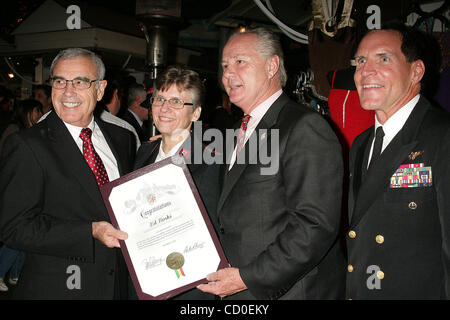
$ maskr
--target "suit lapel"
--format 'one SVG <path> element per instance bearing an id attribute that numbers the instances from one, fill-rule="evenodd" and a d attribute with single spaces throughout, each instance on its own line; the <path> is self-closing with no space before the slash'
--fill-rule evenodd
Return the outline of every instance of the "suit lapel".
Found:
<path id="1" fill-rule="evenodd" d="M 155 162 L 159 152 L 161 141 L 163 140 L 159 139 L 152 143 L 145 143 L 141 145 L 136 162 L 135 169 L 137 169 Z M 202 164 L 202 158 L 195 160 L 194 155 L 195 155 L 194 146 L 195 142 L 193 140 L 198 138 L 192 131 L 190 135 L 176 152 L 179 153 L 183 150 L 186 151 L 181 154 L 186 158 L 187 165 L 191 173 L 193 173 L 201 167 L 195 164 Z M 201 141 L 199 143 L 197 140 L 197 144 L 201 146 L 203 151 L 204 147 Z M 203 153 L 200 153 L 199 156 L 203 156 Z"/>
<path id="2" fill-rule="evenodd" d="M 203 157 L 204 146 L 202 142 L 202 134 L 201 130 L 194 130 L 194 125 L 191 129 L 190 136 L 186 139 L 177 152 L 177 154 L 181 154 L 185 158 L 187 166 L 189 170 L 192 175 L 202 166 L 203 161 L 202 157 Z M 201 152 L 195 149 L 199 147 L 201 148 Z"/>
<path id="3" fill-rule="evenodd" d="M 380 194 L 384 193 L 390 184 L 390 179 L 397 169 L 403 162 L 418 143 L 416 139 L 420 125 L 428 108 L 423 105 L 423 99 L 421 99 L 415 107 L 413 111 L 403 127 L 383 152 L 378 160 L 374 165 L 370 167 L 364 179 L 361 183 L 360 188 L 355 194 L 356 201 L 352 216 L 350 226 L 356 226 L 362 218 L 364 216 Z M 371 143 L 371 139 L 367 139 L 366 145 Z M 365 164 L 367 166 L 367 158 Z M 373 133 L 370 135 L 373 137 Z"/>
<path id="4" fill-rule="evenodd" d="M 233 128 L 235 134 L 232 136 L 225 135 L 225 139 L 224 143 L 225 147 L 224 152 L 224 156 L 223 158 L 225 162 L 224 163 L 221 167 L 220 176 L 222 184 L 221 183 L 221 187 L 222 191 L 226 183 L 226 181 L 229 175 L 229 171 L 228 169 L 231 162 L 232 155 L 237 143 L 237 137 L 236 135 L 240 127 L 240 121 L 236 122 Z"/>
<path id="5" fill-rule="evenodd" d="M 60 159 L 59 166 L 61 166 L 61 170 L 73 176 L 73 180 L 78 182 L 86 192 L 91 200 L 102 210 L 98 211 L 102 213 L 105 208 L 96 180 L 78 147 L 62 121 L 54 111 L 48 117 L 49 139 L 54 146 L 56 153 Z"/>
<path id="6" fill-rule="evenodd" d="M 373 139 L 373 127 L 372 127 L 362 134 L 366 136 L 361 137 L 361 142 L 358 143 L 358 146 L 355 142 L 353 147 L 356 148 L 352 176 L 352 183 L 350 186 L 351 189 L 349 193 L 350 201 L 349 203 L 354 204 L 354 199 L 357 199 L 358 192 L 364 179 L 367 172 L 368 153 L 369 153 L 371 143 L 370 143 Z M 354 206 L 351 205 L 349 208 L 349 221 L 352 217 Z"/>
<path id="7" fill-rule="evenodd" d="M 118 140 L 118 136 L 113 134 L 102 120 L 96 117 L 95 120 L 96 123 L 99 127 L 102 132 L 105 139 L 115 158 L 117 163 L 120 176 L 125 175 L 124 165 L 126 162 L 127 154 L 127 150 L 122 148 L 117 148 L 116 146 L 124 145 Z"/>
<path id="8" fill-rule="evenodd" d="M 217 206 L 219 214 L 224 203 L 242 174 L 249 164 L 250 163 L 256 163 L 259 152 L 260 144 L 258 140 L 259 136 L 258 133 L 262 129 L 270 129 L 275 125 L 279 113 L 282 108 L 290 99 L 283 93 L 272 105 L 268 110 L 259 123 L 245 145 L 243 150 L 241 152 L 245 153 L 245 163 L 241 164 L 237 163 L 233 165 L 232 169 L 228 171 L 229 163 L 228 158 L 227 161 L 222 167 L 223 180 L 222 191 L 219 198 L 218 207 Z M 251 155 L 250 152 L 249 142 L 251 138 L 256 142 L 258 146 L 256 150 L 252 150 Z M 266 141 L 269 141 L 270 130 L 267 130 Z M 261 145 L 267 146 L 265 143 Z M 226 143 L 230 143 L 228 140 Z"/>
<path id="9" fill-rule="evenodd" d="M 367 139 L 365 144 L 365 148 L 361 148 L 361 152 L 360 156 L 358 160 L 359 170 L 359 176 L 360 178 L 358 188 L 362 185 L 361 184 L 365 179 L 368 172 L 368 164 L 370 151 L 374 137 L 374 127 L 372 127 L 371 130 L 370 134 Z"/>
<path id="10" fill-rule="evenodd" d="M 141 168 L 150 164 L 154 163 L 158 154 L 161 141 L 161 139 L 155 140 L 157 141 L 142 144 L 137 154 L 135 163 L 134 170 Z"/>

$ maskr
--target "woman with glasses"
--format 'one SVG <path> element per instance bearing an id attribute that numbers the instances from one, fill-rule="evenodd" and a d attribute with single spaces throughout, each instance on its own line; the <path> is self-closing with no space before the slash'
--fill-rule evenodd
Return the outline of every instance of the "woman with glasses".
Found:
<path id="1" fill-rule="evenodd" d="M 200 124 L 192 124 L 200 118 L 202 104 L 204 100 L 205 90 L 200 77 L 196 72 L 180 66 L 172 66 L 167 69 L 156 79 L 153 96 L 150 100 L 151 104 L 153 122 L 161 135 L 159 139 L 142 144 L 138 151 L 134 169 L 138 169 L 150 164 L 160 161 L 177 154 L 183 155 L 207 211 L 213 224 L 216 225 L 216 208 L 218 196 L 218 186 L 219 166 L 215 164 L 205 164 L 203 157 L 195 159 L 195 155 L 202 155 L 208 151 L 201 141 L 202 135 Z M 213 295 L 204 293 L 197 289 L 192 289 L 174 298 L 182 300 L 201 299 L 205 300 L 214 299 Z M 194 150 L 194 146 L 201 146 L 202 150 Z"/>

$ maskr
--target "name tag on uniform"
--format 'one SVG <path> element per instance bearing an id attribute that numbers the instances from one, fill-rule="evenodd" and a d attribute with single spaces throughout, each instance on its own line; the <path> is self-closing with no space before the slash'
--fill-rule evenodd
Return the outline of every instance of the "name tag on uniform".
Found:
<path id="1" fill-rule="evenodd" d="M 404 188 L 421 187 L 425 187 L 432 186 L 432 170 L 431 166 L 428 167 L 424 166 L 424 163 L 415 163 L 413 164 L 406 164 L 399 166 L 399 167 L 391 178 L 390 188 Z"/>

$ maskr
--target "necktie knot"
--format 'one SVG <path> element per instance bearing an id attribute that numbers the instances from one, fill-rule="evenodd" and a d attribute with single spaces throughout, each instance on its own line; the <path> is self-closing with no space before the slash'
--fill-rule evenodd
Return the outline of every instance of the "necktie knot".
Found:
<path id="1" fill-rule="evenodd" d="M 247 128 L 248 123 L 251 117 L 251 116 L 247 114 L 246 113 L 242 119 L 241 124 L 241 129 L 245 131 Z"/>
<path id="2" fill-rule="evenodd" d="M 383 128 L 384 127 L 380 126 L 376 129 L 376 133 L 375 135 L 376 139 L 379 138 L 377 139 L 381 139 L 383 138 L 385 134 L 383 130 Z"/>
<path id="3" fill-rule="evenodd" d="M 251 116 L 247 114 L 246 113 L 242 119 L 241 124 L 241 126 L 239 132 L 238 143 L 236 153 L 238 155 L 242 149 L 244 145 L 245 140 L 245 136 L 249 120 L 250 120 Z"/>
<path id="4" fill-rule="evenodd" d="M 80 136 L 82 140 L 85 140 L 86 138 L 90 140 L 92 135 L 92 130 L 89 128 L 83 128 L 81 131 Z"/>

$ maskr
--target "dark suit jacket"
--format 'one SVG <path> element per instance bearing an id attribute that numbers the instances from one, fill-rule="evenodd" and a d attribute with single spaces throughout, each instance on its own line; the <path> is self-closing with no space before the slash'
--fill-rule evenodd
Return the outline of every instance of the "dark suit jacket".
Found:
<path id="1" fill-rule="evenodd" d="M 146 142 L 148 141 L 150 137 L 150 133 L 148 128 L 147 128 L 144 123 L 144 126 L 140 126 L 140 125 L 136 119 L 133 114 L 132 115 L 128 109 L 127 109 L 122 116 L 122 119 L 126 121 L 134 127 L 138 135 L 141 142 Z"/>
<path id="2" fill-rule="evenodd" d="M 25 299 L 110 299 L 114 297 L 115 274 L 121 255 L 119 249 L 109 249 L 92 237 L 92 221 L 109 221 L 109 217 L 93 174 L 69 132 L 54 111 L 44 120 L 33 127 L 10 136 L 6 142 L 2 151 L 0 163 L 0 239 L 11 248 L 25 251 L 27 256 L 15 294 L 16 298 Z M 103 133 L 117 161 L 120 174 L 125 174 L 131 170 L 135 152 L 135 139 L 129 131 L 96 118 L 95 120 Z M 81 288 L 69 290 L 68 285 L 76 283 L 75 270 L 78 266 Z"/>
<path id="3" fill-rule="evenodd" d="M 193 133 L 180 147 L 189 152 L 184 153 L 188 168 L 190 172 L 213 225 L 217 231 L 217 224 L 216 207 L 218 199 L 219 187 L 218 181 L 219 171 L 219 165 L 213 164 L 209 165 L 203 162 L 201 158 L 196 160 L 195 156 L 203 154 L 205 146 L 201 142 L 197 144 L 202 148 L 202 153 L 196 152 L 193 147 L 198 145 L 194 143 L 194 139 L 201 138 L 201 133 L 198 131 L 199 137 Z M 161 139 L 159 139 L 155 141 L 143 143 L 138 151 L 134 168 L 136 170 L 150 164 L 154 163 L 159 151 Z M 214 299 L 213 295 L 201 291 L 197 289 L 193 289 L 174 298 L 185 300 L 198 299 L 205 300 Z"/>
<path id="4" fill-rule="evenodd" d="M 353 266 L 353 271 L 347 273 L 347 297 L 354 299 L 437 299 L 450 297 L 450 123 L 448 115 L 439 110 L 432 108 L 427 100 L 421 97 L 404 126 L 385 149 L 376 163 L 367 172 L 368 155 L 375 128 L 370 128 L 357 137 L 352 146 L 350 157 L 350 173 L 349 218 L 352 237 L 347 234 L 348 254 L 348 262 Z M 423 163 L 425 167 L 432 167 L 432 186 L 397 188 L 390 188 L 391 178 L 401 164 Z M 383 272 L 380 279 L 376 277 L 377 270 Z M 410 155 L 416 151 L 416 157 Z"/>
<path id="5" fill-rule="evenodd" d="M 293 102 L 283 93 L 273 104 L 261 120 L 252 136 L 258 141 L 258 148 L 244 164 L 235 163 L 231 171 L 227 172 L 228 164 L 224 166 L 223 186 L 218 205 L 218 215 L 220 226 L 220 239 L 226 255 L 232 266 L 240 269 L 240 275 L 249 289 L 231 296 L 230 299 L 335 299 L 344 297 L 345 263 L 337 241 L 340 218 L 343 168 L 340 144 L 327 122 L 318 114 L 304 106 Z M 279 170 L 269 175 L 261 174 L 261 169 L 270 165 L 263 165 L 264 161 L 254 161 L 254 154 L 265 154 L 266 148 L 270 149 L 279 164 Z M 279 153 L 272 149 L 272 138 L 276 139 L 276 132 L 279 132 Z M 271 129 L 264 133 L 255 135 L 260 129 Z M 248 155 L 249 141 L 242 152 Z"/>

